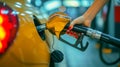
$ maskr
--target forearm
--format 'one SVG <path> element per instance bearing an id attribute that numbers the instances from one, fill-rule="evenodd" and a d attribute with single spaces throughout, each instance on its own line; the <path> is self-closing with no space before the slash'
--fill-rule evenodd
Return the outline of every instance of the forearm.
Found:
<path id="1" fill-rule="evenodd" d="M 109 0 L 95 0 L 93 4 L 92 4 L 90 8 L 89 6 L 89 8 L 83 15 L 86 21 L 87 20 L 92 21 L 96 15 L 100 10 Z"/>

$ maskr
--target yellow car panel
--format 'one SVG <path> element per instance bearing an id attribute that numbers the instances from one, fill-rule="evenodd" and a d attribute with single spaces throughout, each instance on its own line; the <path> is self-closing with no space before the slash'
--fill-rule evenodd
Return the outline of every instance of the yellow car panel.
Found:
<path id="1" fill-rule="evenodd" d="M 10 7 L 16 11 L 18 12 L 19 26 L 18 30 L 17 35 L 14 41 L 11 45 L 9 49 L 7 50 L 5 54 L 0 57 L 0 67 L 49 67 L 49 61 L 50 59 L 49 50 L 48 46 L 46 42 L 42 40 L 38 33 L 34 24 L 33 17 L 32 18 L 32 14 L 34 15 L 39 15 L 41 14 L 34 12 L 37 11 L 37 10 L 32 7 L 30 8 L 24 5 L 27 3 L 26 0 L 1 0 L 0 2 L 4 2 Z M 19 8 L 18 8 L 13 5 L 17 2 L 18 2 L 22 4 L 21 6 L 23 7 Z M 25 11 L 30 11 L 33 13 L 31 14 L 29 14 L 25 13 Z M 23 12 L 25 15 L 26 16 L 21 15 Z"/>

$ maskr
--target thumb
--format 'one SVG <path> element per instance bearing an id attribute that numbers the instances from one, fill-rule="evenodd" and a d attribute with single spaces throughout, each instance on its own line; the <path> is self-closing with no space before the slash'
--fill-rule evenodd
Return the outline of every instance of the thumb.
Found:
<path id="1" fill-rule="evenodd" d="M 70 25 L 73 26 L 76 24 L 82 24 L 84 21 L 85 20 L 83 16 L 81 16 L 77 18 L 72 21 Z"/>
<path id="2" fill-rule="evenodd" d="M 72 27 L 76 24 L 78 23 L 74 21 L 73 20 L 70 24 L 70 27 Z"/>

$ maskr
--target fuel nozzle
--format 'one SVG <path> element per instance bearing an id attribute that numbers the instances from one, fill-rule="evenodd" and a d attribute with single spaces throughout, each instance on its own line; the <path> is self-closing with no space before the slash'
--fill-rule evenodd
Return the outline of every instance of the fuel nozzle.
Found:
<path id="1" fill-rule="evenodd" d="M 62 30 L 63 30 L 66 25 L 66 24 L 70 22 L 70 20 L 69 16 L 66 16 L 68 15 L 62 12 L 57 12 L 53 14 L 49 17 L 49 19 L 47 23 L 46 22 L 46 27 L 52 34 L 56 35 L 59 40 L 59 38 L 60 34 Z"/>

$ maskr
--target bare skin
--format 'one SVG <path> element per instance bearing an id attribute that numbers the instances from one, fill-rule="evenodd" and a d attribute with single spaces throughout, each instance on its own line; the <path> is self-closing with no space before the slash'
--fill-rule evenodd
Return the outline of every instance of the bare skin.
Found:
<path id="1" fill-rule="evenodd" d="M 94 18 L 96 15 L 100 10 L 109 0 L 95 0 L 93 4 L 92 4 L 90 8 L 89 6 L 89 9 L 81 16 L 73 20 L 70 25 L 68 31 L 67 29 L 67 34 L 69 34 L 69 35 L 74 37 L 77 38 L 78 38 L 77 33 L 76 33 L 70 30 L 74 27 L 75 24 L 81 24 L 85 26 L 90 27 L 91 23 L 91 22 Z"/>
<path id="2" fill-rule="evenodd" d="M 76 24 L 82 24 L 88 27 L 90 27 L 91 23 L 91 22 L 94 18 L 96 15 L 100 10 L 109 0 L 95 0 L 93 4 L 92 4 L 90 8 L 89 6 L 89 9 L 81 16 L 75 19 L 71 22 L 70 27 L 72 27 Z"/>

